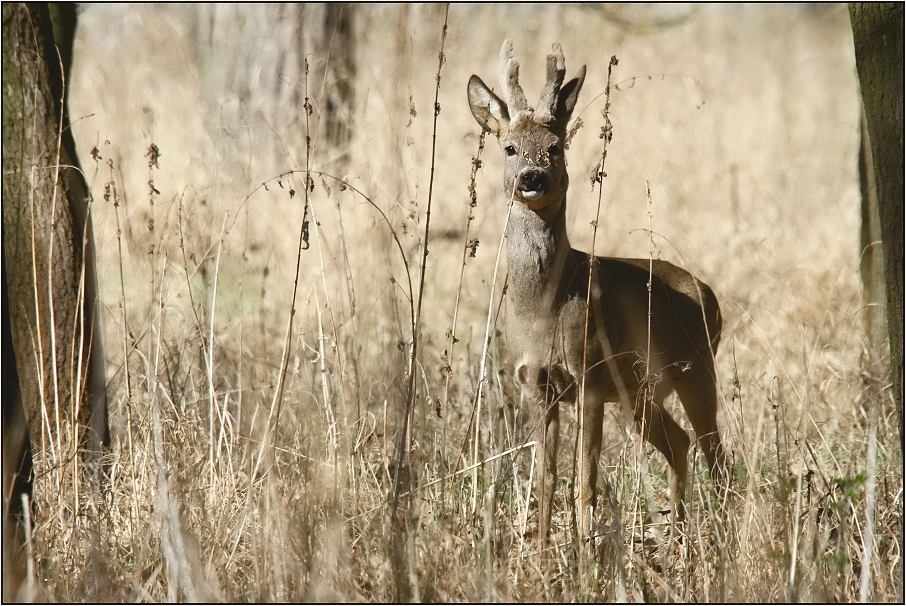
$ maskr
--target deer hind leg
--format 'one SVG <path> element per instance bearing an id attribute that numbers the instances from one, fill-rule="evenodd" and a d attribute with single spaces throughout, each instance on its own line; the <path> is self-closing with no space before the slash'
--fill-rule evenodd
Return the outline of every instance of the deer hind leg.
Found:
<path id="1" fill-rule="evenodd" d="M 635 417 L 636 427 L 642 437 L 664 455 L 670 468 L 669 481 L 675 519 L 680 520 L 685 518 L 684 494 L 688 472 L 688 451 L 690 440 L 688 435 L 662 406 L 662 398 L 646 399 L 636 407 Z"/>
<path id="2" fill-rule="evenodd" d="M 717 395 L 713 364 L 703 366 L 700 371 L 695 373 L 691 370 L 674 382 L 674 387 L 680 399 L 694 430 L 709 467 L 709 472 L 713 482 L 721 490 L 726 489 L 728 478 L 727 464 L 716 421 L 717 405 Z"/>

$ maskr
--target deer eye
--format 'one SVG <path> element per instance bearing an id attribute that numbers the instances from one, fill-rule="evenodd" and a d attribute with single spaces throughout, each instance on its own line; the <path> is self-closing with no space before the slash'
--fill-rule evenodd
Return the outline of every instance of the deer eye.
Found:
<path id="1" fill-rule="evenodd" d="M 562 151 L 560 147 L 557 145 L 552 145 L 548 150 L 548 154 L 551 156 L 557 156 L 561 155 Z"/>
<path id="2" fill-rule="evenodd" d="M 507 145 L 504 149 L 505 152 L 507 156 L 513 156 L 517 154 L 515 147 L 511 145 Z"/>

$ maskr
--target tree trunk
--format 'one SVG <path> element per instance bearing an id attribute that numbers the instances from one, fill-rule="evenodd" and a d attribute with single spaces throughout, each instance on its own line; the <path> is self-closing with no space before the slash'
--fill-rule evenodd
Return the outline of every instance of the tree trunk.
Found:
<path id="1" fill-rule="evenodd" d="M 893 391 L 899 418 L 901 453 L 903 446 L 904 249 L 904 57 L 904 8 L 901 3 L 886 4 L 849 4 L 857 67 L 871 148 L 883 247 L 888 329 L 893 379 Z"/>
<path id="2" fill-rule="evenodd" d="M 2 392 L 2 451 L 3 528 L 2 533 L 3 575 L 2 581 L 4 602 L 18 599 L 16 590 L 24 579 L 25 565 L 25 552 L 21 549 L 25 541 L 23 495 L 31 497 L 33 489 L 32 462 L 32 453 L 24 416 L 15 357 L 8 352 L 14 351 L 9 310 L 5 255 L 0 247 L 2 291 L 2 349 Z"/>
<path id="3" fill-rule="evenodd" d="M 10 513 L 10 505 L 21 498 L 16 467 L 29 441 L 34 453 L 35 478 L 40 482 L 62 471 L 77 447 L 86 449 L 92 487 L 99 487 L 99 453 L 108 443 L 105 370 L 97 312 L 97 291 L 93 243 L 88 212 L 88 188 L 80 171 L 64 105 L 64 77 L 67 73 L 76 16 L 72 7 L 4 3 L 2 7 L 2 58 L 3 234 L 6 307 L 4 311 L 4 344 L 12 344 L 12 352 L 4 348 L 3 382 L 4 455 L 3 460 L 4 518 Z M 14 421 L 22 417 L 28 437 Z M 14 376 L 20 389 L 8 389 Z M 8 365 L 10 353 L 14 353 L 15 367 Z M 55 44 L 54 29 L 64 38 Z M 4 597 L 13 590 L 4 586 Z"/>
<path id="4" fill-rule="evenodd" d="M 883 252 L 884 275 L 886 284 L 887 318 L 894 397 L 899 423 L 901 455 L 904 451 L 903 377 L 904 319 L 904 47 L 904 5 L 899 3 L 886 4 L 849 4 L 856 60 L 873 169 Z M 870 599 L 870 575 L 863 569 L 861 599 Z M 902 565 L 901 560 L 894 575 L 900 579 L 898 598 L 903 600 Z M 866 530 L 870 550 L 872 510 L 866 513 Z M 869 461 L 869 489 L 872 483 L 871 462 Z M 871 562 L 870 551 L 866 550 L 867 560 L 863 566 Z M 904 542 L 902 524 L 900 530 L 900 543 Z"/>

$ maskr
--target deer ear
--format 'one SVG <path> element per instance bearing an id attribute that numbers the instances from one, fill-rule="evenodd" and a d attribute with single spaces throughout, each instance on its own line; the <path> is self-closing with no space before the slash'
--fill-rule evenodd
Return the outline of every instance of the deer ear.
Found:
<path id="1" fill-rule="evenodd" d="M 489 89 L 478 76 L 474 75 L 470 79 L 468 85 L 468 96 L 471 112 L 481 127 L 493 133 L 499 137 L 504 128 L 509 124 L 510 118 L 506 104 Z"/>
<path id="2" fill-rule="evenodd" d="M 577 77 L 571 80 L 562 86 L 559 93 L 557 102 L 556 117 L 557 121 L 565 125 L 569 120 L 577 102 L 578 96 L 584 82 L 587 67 L 583 65 L 580 69 Z"/>

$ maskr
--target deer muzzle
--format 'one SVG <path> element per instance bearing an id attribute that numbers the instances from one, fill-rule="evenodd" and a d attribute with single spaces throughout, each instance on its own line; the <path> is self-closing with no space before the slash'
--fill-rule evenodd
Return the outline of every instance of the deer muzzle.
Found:
<path id="1" fill-rule="evenodd" d="M 535 200 L 542 197 L 547 193 L 548 187 L 548 178 L 544 170 L 536 168 L 527 168 L 520 172 L 517 178 L 517 189 L 521 197 L 526 200 Z"/>

